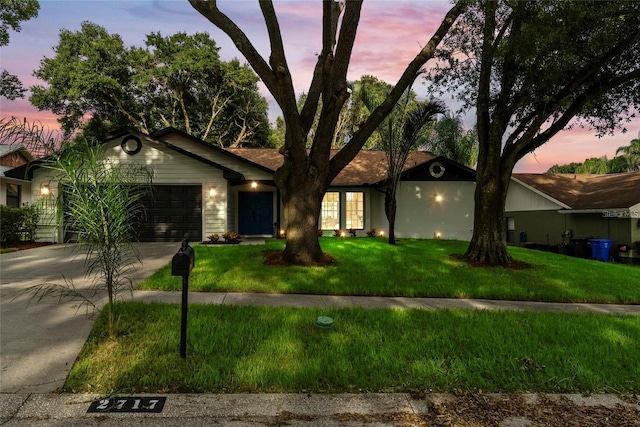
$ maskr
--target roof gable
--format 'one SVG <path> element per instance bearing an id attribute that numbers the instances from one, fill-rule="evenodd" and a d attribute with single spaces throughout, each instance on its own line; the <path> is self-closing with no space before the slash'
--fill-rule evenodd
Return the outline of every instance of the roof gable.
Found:
<path id="1" fill-rule="evenodd" d="M 202 140 L 183 131 L 170 127 L 168 127 L 151 134 L 152 137 L 165 141 L 172 135 L 189 140 L 207 149 L 224 155 L 233 157 L 238 161 L 243 162 L 257 168 L 273 173 L 275 170 L 265 166 L 261 163 L 255 162 L 250 158 L 239 155 L 232 150 L 219 147 L 215 145 Z M 259 149 L 246 149 L 249 150 L 261 150 Z M 264 149 L 270 151 L 273 149 Z"/>
<path id="2" fill-rule="evenodd" d="M 33 156 L 30 153 L 25 147 L 21 145 L 9 144 L 0 144 L 0 165 L 8 167 L 13 168 L 23 165 L 34 160 Z"/>
<path id="3" fill-rule="evenodd" d="M 472 169 L 447 158 L 429 153 L 432 157 L 421 163 L 415 163 L 411 166 L 408 159 L 407 164 L 410 166 L 403 171 L 401 179 L 407 181 L 475 181 L 475 171 Z"/>
<path id="4" fill-rule="evenodd" d="M 243 183 L 246 181 L 243 175 L 239 172 L 193 153 L 180 147 L 150 135 L 146 135 L 130 127 L 125 127 L 109 133 L 99 140 L 95 145 L 104 145 L 121 138 L 126 141 L 129 137 L 139 141 L 142 139 L 152 143 L 161 145 L 167 148 L 198 161 L 223 171 L 223 177 L 233 183 Z M 46 161 L 52 158 L 48 157 L 18 167 L 6 172 L 5 175 L 16 178 L 33 178 L 34 171 L 40 168 L 41 164 Z M 217 147 L 210 146 L 213 150 Z"/>

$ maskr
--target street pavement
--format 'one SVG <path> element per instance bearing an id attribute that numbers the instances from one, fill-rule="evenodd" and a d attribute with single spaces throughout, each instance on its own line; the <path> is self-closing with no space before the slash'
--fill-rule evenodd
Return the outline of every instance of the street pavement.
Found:
<path id="1" fill-rule="evenodd" d="M 400 393 L 390 394 L 348 394 L 334 395 L 286 394 L 208 395 L 165 395 L 167 402 L 161 414 L 126 413 L 86 414 L 89 404 L 100 397 L 96 395 L 57 394 L 90 332 L 93 321 L 78 304 L 58 304 L 57 300 L 46 300 L 31 305 L 28 296 L 17 293 L 22 289 L 41 283 L 70 281 L 79 289 L 86 289 L 90 284 L 84 276 L 84 256 L 77 245 L 52 245 L 44 247 L 0 255 L 0 425 L 93 425 L 98 422 L 103 426 L 138 425 L 227 425 L 231 426 L 270 425 L 330 426 L 339 425 L 424 425 L 430 411 L 441 410 L 456 396 L 433 394 L 418 397 Z M 640 305 L 574 304 L 463 299 L 251 294 L 244 293 L 190 293 L 189 304 L 264 305 L 268 306 L 315 307 L 412 308 L 427 309 L 454 308 L 488 310 L 510 310 L 583 312 L 640 315 Z M 564 395 L 552 398 L 586 408 L 596 408 L 616 414 L 622 407 L 631 414 L 629 426 L 640 426 L 640 401 L 637 396 L 596 395 L 588 397 Z M 134 273 L 134 281 L 138 282 L 169 262 L 180 243 L 149 243 L 138 245 L 143 260 Z M 180 303 L 181 292 L 134 291 L 130 299 L 147 302 Z M 493 425 L 504 427 L 521 427 L 537 425 L 530 416 L 514 414 Z M 517 395 L 532 402 L 542 397 L 537 395 Z M 483 395 L 490 399 L 502 399 L 501 395 Z"/>

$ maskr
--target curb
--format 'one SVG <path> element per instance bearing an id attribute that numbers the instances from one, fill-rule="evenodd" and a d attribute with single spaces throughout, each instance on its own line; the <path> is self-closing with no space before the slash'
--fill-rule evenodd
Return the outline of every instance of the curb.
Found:
<path id="1" fill-rule="evenodd" d="M 585 396 L 576 394 L 450 394 L 430 393 L 424 396 L 413 396 L 407 393 L 319 394 L 296 393 L 292 394 L 193 394 L 137 395 L 167 397 L 163 412 L 158 414 L 112 413 L 87 413 L 90 403 L 98 399 L 99 395 L 43 394 L 0 394 L 0 425 L 94 425 L 109 426 L 134 424 L 139 425 L 289 425 L 312 426 L 365 425 L 402 426 L 451 425 L 522 427 L 537 425 L 544 420 L 544 425 L 638 425 L 640 421 L 640 396 L 628 397 L 606 394 Z"/>

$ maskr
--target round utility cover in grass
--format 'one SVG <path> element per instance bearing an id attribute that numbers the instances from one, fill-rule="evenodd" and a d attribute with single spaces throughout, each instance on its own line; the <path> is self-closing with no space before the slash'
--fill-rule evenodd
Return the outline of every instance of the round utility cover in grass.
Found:
<path id="1" fill-rule="evenodd" d="M 321 328 L 329 328 L 333 325 L 334 321 L 333 318 L 326 316 L 318 316 L 316 320 L 315 325 Z"/>

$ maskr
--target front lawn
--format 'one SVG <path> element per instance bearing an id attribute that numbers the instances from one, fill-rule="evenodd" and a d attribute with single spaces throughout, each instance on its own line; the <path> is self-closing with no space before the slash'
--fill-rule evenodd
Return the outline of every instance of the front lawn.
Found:
<path id="1" fill-rule="evenodd" d="M 606 263 L 515 247 L 510 248 L 511 254 L 518 260 L 528 263 L 531 267 L 523 269 L 487 268 L 472 267 L 450 256 L 464 253 L 467 242 L 442 240 L 401 240 L 397 246 L 390 246 L 384 240 L 375 238 L 348 238 L 343 240 L 324 236 L 320 241 L 324 251 L 336 258 L 337 265 L 332 267 L 289 267 L 264 265 L 264 251 L 283 249 L 283 240 L 268 240 L 265 246 L 235 245 L 195 246 L 196 266 L 190 276 L 189 291 L 291 293 L 387 296 L 476 298 L 572 302 L 640 303 L 640 267 Z M 181 278 L 170 276 L 170 267 L 166 266 L 140 284 L 137 289 L 180 290 Z"/>
<path id="2" fill-rule="evenodd" d="M 187 359 L 180 359 L 179 351 L 180 305 L 121 303 L 118 307 L 118 331 L 116 340 L 107 339 L 106 311 L 101 314 L 67 380 L 64 391 L 88 393 L 250 392 L 449 392 L 459 390 L 477 392 L 590 392 L 635 393 L 640 392 L 640 317 L 607 315 L 439 310 L 298 309 L 288 308 L 193 305 L 189 308 Z M 320 329 L 313 324 L 319 315 L 334 317 L 335 323 L 331 329 Z"/>

